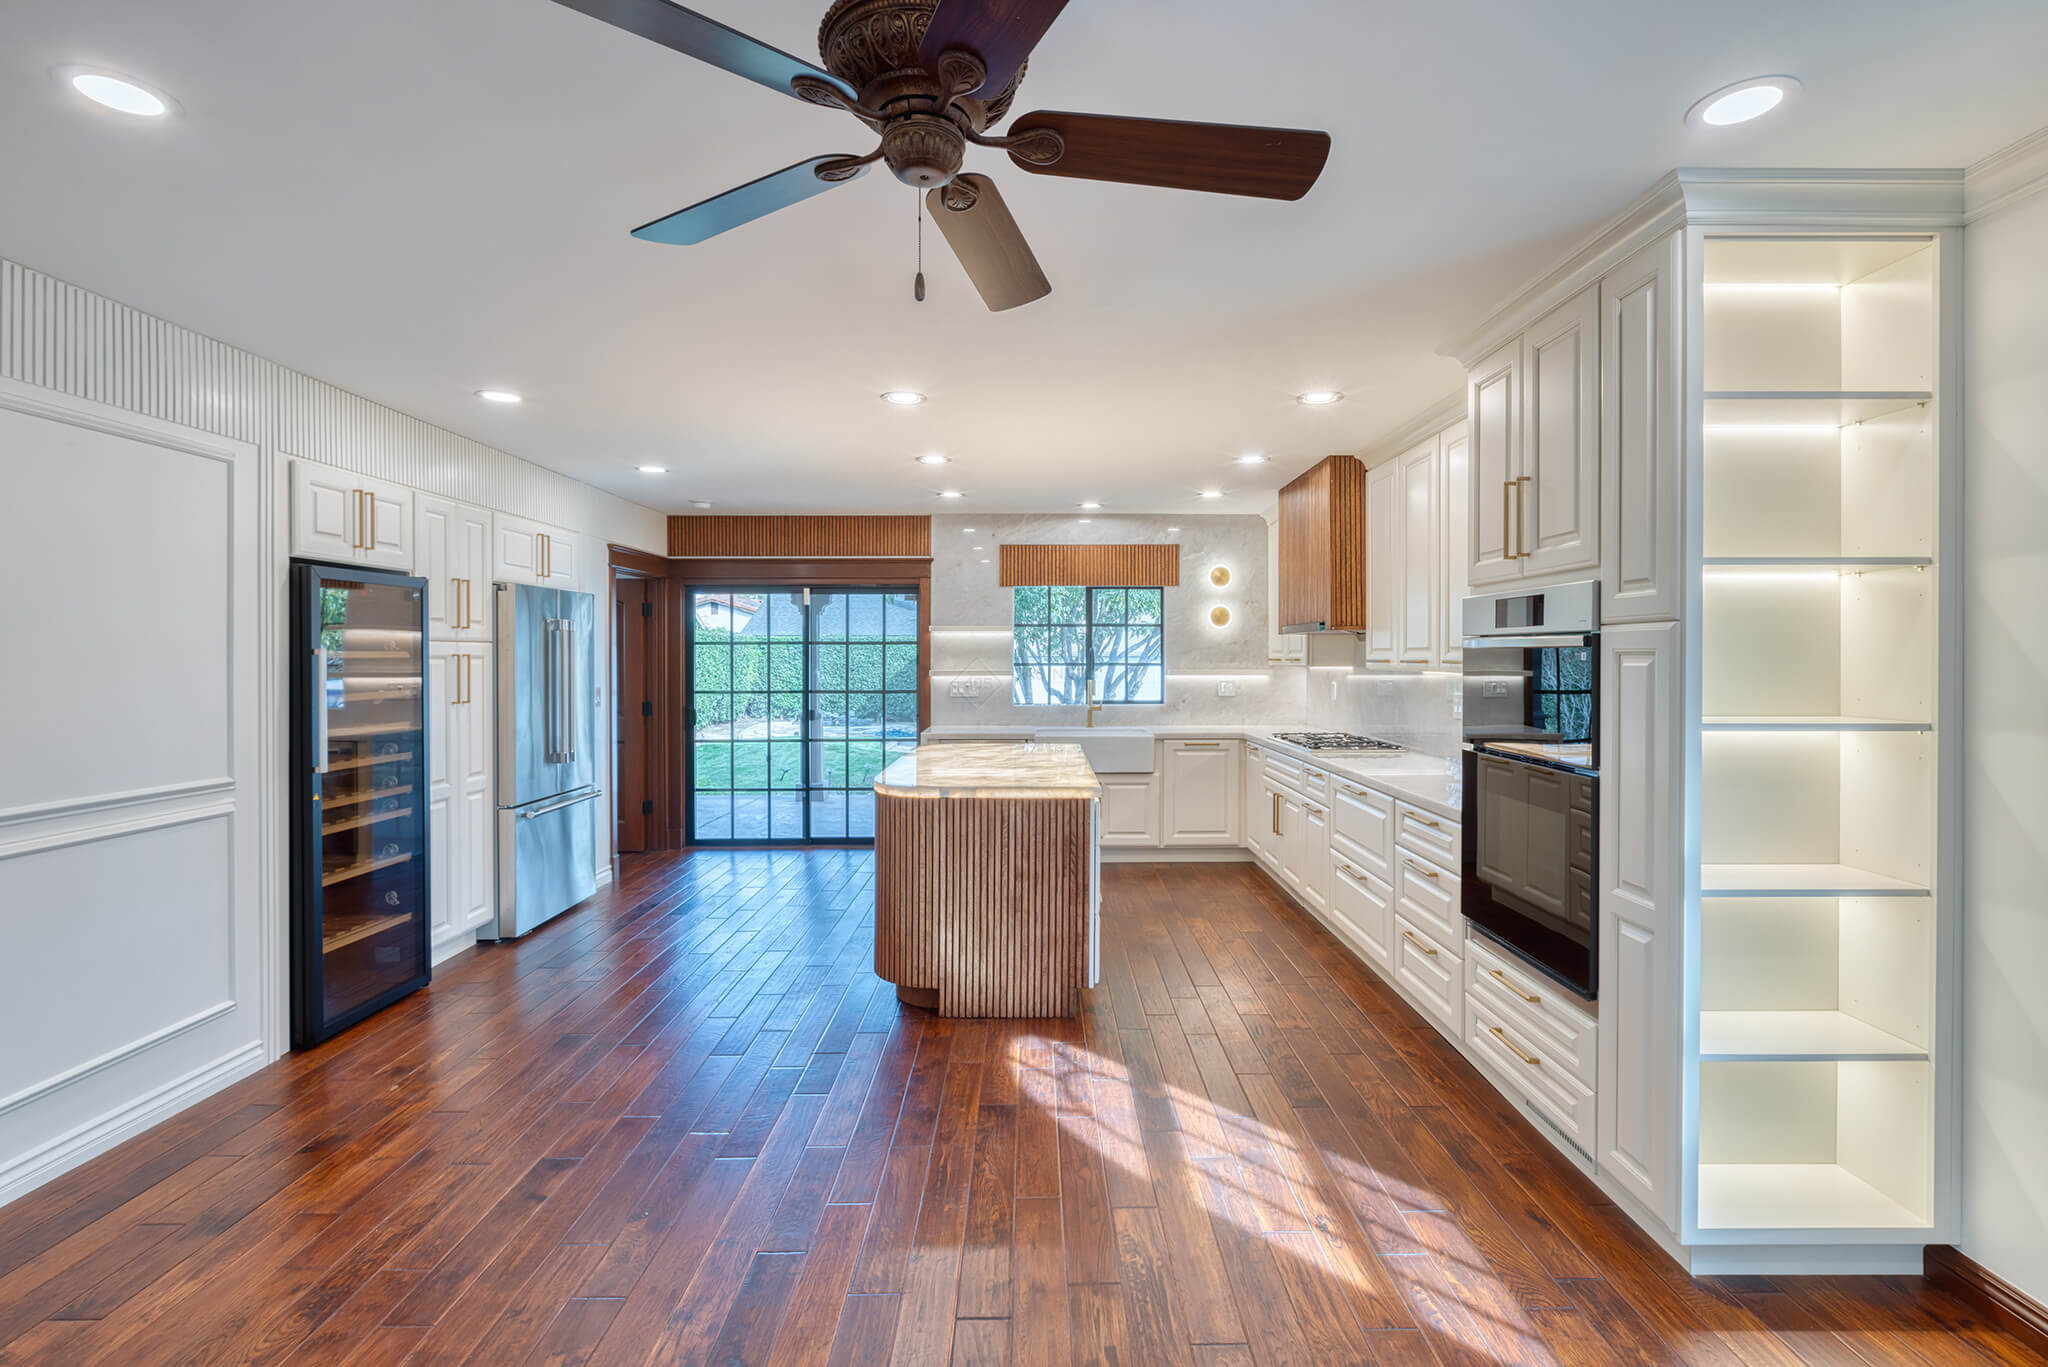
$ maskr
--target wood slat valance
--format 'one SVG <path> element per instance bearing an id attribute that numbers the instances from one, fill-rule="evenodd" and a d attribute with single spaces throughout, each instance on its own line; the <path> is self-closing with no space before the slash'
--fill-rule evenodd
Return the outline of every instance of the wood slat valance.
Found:
<path id="1" fill-rule="evenodd" d="M 875 516 L 671 516 L 668 521 L 668 552 L 671 557 L 748 558 L 930 557 L 931 553 L 931 517 L 924 515 Z"/>
<path id="2" fill-rule="evenodd" d="M 1180 584 L 1180 548 L 1178 544 L 1007 544 L 1000 546 L 999 581 L 1002 587 L 1061 585 L 1092 587 L 1142 586 L 1174 587 Z"/>

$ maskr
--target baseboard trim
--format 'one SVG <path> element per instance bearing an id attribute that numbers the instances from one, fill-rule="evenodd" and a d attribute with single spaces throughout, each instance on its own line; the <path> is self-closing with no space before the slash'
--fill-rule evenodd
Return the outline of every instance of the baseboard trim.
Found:
<path id="1" fill-rule="evenodd" d="M 1925 1250 L 1923 1272 L 1929 1282 L 1986 1311 L 2002 1327 L 2022 1339 L 2034 1352 L 2048 1357 L 2048 1307 L 1950 1245 L 1929 1245 Z"/>
<path id="2" fill-rule="evenodd" d="M 0 1164 L 0 1206 L 86 1162 L 161 1121 L 266 1066 L 265 1050 L 261 1041 L 252 1041 L 154 1090 L 109 1111 L 9 1161 Z"/>
<path id="3" fill-rule="evenodd" d="M 1252 862 L 1254 857 L 1245 849 L 1234 847 L 1182 847 L 1104 846 L 1100 848 L 1101 862 L 1105 864 L 1120 863 L 1205 863 L 1218 862 L 1235 863 Z"/>

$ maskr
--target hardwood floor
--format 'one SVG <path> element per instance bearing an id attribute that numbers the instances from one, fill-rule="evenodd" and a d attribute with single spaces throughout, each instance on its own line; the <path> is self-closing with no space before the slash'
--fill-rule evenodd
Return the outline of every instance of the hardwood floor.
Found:
<path id="1" fill-rule="evenodd" d="M 445 965 L 432 987 L 320 1049 L 294 1055 L 0 1212 L 0 1364 L 771 1364 L 775 1367 L 1104 1363 L 1212 1367 L 1538 1363 L 1575 1367 L 2039 1363 L 1965 1304 L 1915 1278 L 1689 1279 L 1568 1166 L 1425 1025 L 1246 865 L 1113 866 L 1105 872 L 1104 983 L 1075 1022 L 945 1022 L 902 1007 L 871 972 L 872 855 L 862 850 L 637 856 L 609 895 L 513 946 L 482 948 Z"/>

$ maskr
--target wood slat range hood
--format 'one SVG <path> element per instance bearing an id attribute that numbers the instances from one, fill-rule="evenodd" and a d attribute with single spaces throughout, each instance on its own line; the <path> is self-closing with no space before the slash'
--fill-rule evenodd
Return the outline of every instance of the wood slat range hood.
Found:
<path id="1" fill-rule="evenodd" d="M 1278 619 L 1282 633 L 1357 632 L 1367 628 L 1366 467 L 1356 456 L 1340 454 L 1328 457 L 1280 490 L 1278 502 Z"/>

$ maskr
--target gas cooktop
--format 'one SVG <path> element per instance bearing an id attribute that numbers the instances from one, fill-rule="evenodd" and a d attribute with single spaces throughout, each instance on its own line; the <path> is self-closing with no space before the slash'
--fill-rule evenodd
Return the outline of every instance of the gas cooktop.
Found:
<path id="1" fill-rule="evenodd" d="M 1355 752 L 1400 752 L 1403 747 L 1377 739 L 1345 733 L 1325 732 L 1302 732 L 1298 733 L 1275 733 L 1274 739 L 1312 751 Z"/>

